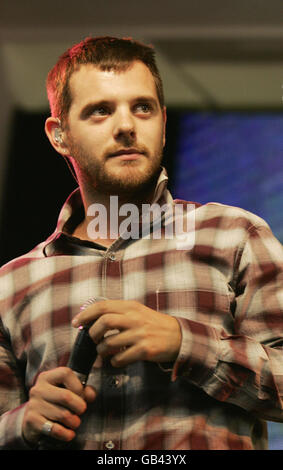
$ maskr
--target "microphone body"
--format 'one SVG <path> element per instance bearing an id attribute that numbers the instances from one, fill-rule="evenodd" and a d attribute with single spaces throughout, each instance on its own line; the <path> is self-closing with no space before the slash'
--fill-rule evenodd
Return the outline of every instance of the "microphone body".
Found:
<path id="1" fill-rule="evenodd" d="M 96 345 L 89 335 L 88 331 L 90 326 L 91 325 L 80 327 L 68 362 L 67 366 L 74 371 L 81 382 L 83 386 L 85 386 L 91 369 L 97 356 Z M 48 436 L 44 436 L 40 439 L 39 446 L 39 450 L 62 450 L 75 447 L 75 442 L 64 442 Z"/>
<path id="2" fill-rule="evenodd" d="M 96 359 L 97 355 L 96 345 L 89 335 L 89 329 L 90 325 L 82 327 L 79 327 L 79 331 L 77 335 L 76 340 L 71 353 L 67 366 L 75 372 L 81 382 L 83 386 L 85 386 L 91 369 Z"/>
<path id="3" fill-rule="evenodd" d="M 89 374 L 96 359 L 97 355 L 96 345 L 89 335 L 89 329 L 91 324 L 85 326 L 81 326 L 77 329 L 79 330 L 73 347 L 71 353 L 67 366 L 74 371 L 84 387 L 86 385 Z M 64 442 L 48 436 L 43 436 L 39 443 L 39 450 L 63 450 L 69 448 L 74 448 L 75 444 L 73 441 L 69 442 Z M 107 300 L 102 297 L 96 297 L 86 302 L 80 309 L 83 310 L 93 303 L 100 300 Z"/>

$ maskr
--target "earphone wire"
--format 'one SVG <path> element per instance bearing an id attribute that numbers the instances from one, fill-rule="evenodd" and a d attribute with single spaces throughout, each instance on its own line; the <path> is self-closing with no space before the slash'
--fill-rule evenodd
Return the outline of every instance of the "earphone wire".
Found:
<path id="1" fill-rule="evenodd" d="M 65 156 L 63 156 L 64 159 L 73 177 L 78 185 L 79 185 L 79 183 L 74 171 L 67 157 Z"/>

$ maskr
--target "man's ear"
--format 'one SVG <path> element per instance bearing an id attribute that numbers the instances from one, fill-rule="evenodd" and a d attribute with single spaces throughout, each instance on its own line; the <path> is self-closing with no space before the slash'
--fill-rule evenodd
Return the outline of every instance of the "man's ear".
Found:
<path id="1" fill-rule="evenodd" d="M 68 148 L 65 142 L 64 141 L 64 133 L 61 127 L 60 120 L 57 118 L 51 116 L 46 119 L 45 124 L 45 131 L 48 138 L 51 144 L 55 150 L 59 153 L 64 156 L 68 156 Z"/>
<path id="2" fill-rule="evenodd" d="M 165 146 L 166 140 L 166 130 L 167 114 L 167 110 L 165 106 L 164 106 L 162 111 L 163 119 L 163 147 Z"/>

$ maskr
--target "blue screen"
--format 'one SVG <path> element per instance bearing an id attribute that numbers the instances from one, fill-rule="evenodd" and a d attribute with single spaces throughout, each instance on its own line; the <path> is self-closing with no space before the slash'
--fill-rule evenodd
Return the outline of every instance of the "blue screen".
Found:
<path id="1" fill-rule="evenodd" d="M 181 130 L 175 168 L 175 175 L 174 193 L 176 197 L 203 203 L 208 202 L 218 202 L 238 206 L 248 210 L 262 217 L 268 222 L 277 238 L 283 241 L 283 113 L 237 113 L 233 112 L 217 113 L 194 112 L 183 114 L 180 122 Z"/>
<path id="2" fill-rule="evenodd" d="M 218 202 L 240 207 L 255 213 L 266 220 L 279 240 L 283 243 L 283 113 L 273 112 L 188 112 L 181 114 L 180 125 L 180 134 L 177 144 L 177 155 L 175 161 L 174 197 L 202 203 L 211 202 Z M 269 439 L 269 449 L 283 449 L 283 423 L 268 423 Z"/>

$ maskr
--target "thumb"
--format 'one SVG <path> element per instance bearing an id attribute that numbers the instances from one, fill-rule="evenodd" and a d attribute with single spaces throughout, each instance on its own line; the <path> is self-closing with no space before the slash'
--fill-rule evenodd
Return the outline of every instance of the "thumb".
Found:
<path id="1" fill-rule="evenodd" d="M 83 397 L 87 403 L 91 403 L 92 402 L 96 399 L 97 395 L 97 391 L 91 386 L 90 385 L 86 385 L 84 389 L 83 396 Z"/>

